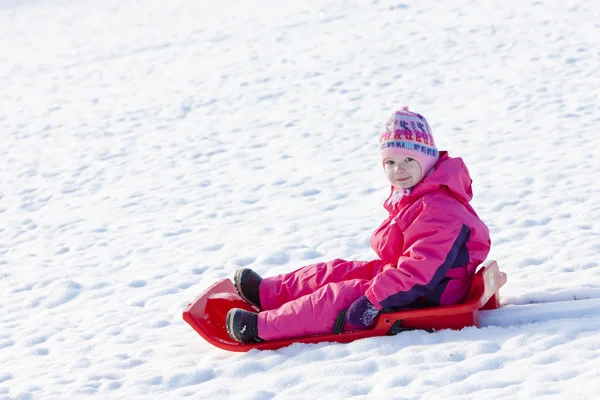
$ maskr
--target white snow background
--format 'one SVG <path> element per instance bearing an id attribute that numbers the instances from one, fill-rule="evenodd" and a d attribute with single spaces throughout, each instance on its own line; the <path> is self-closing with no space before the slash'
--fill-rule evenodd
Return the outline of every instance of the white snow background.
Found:
<path id="1" fill-rule="evenodd" d="M 391 1 L 157 0 L 0 0 L 0 399 L 384 399 L 597 399 L 600 386 L 600 160 L 600 2 L 596 0 Z M 466 160 L 474 181 L 474 206 L 491 231 L 493 246 L 489 259 L 496 259 L 509 280 L 501 291 L 502 309 L 482 313 L 482 327 L 431 333 L 417 331 L 341 344 L 294 345 L 275 351 L 232 353 L 210 346 L 180 318 L 185 306 L 213 282 L 247 266 L 266 276 L 334 258 L 373 259 L 368 238 L 386 215 L 382 205 L 389 191 L 378 159 L 377 139 L 381 123 L 404 103 L 430 120 L 438 147 Z"/>

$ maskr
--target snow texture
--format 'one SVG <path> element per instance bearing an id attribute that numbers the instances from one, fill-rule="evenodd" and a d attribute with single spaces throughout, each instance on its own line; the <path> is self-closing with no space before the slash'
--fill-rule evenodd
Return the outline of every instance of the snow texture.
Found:
<path id="1" fill-rule="evenodd" d="M 598 191 L 600 136 L 600 2 L 596 0 L 552 1 L 516 0 L 343 1 L 125 0 L 0 0 L 0 306 L 0 400 L 75 399 L 420 399 L 597 399 L 600 371 L 600 203 Z M 474 179 L 474 207 L 489 226 L 494 244 L 489 258 L 497 260 L 510 279 L 501 292 L 502 309 L 483 313 L 481 329 L 408 333 L 341 344 L 294 345 L 276 351 L 229 353 L 207 344 L 180 318 L 185 305 L 213 282 L 247 266 L 265 277 L 333 258 L 370 259 L 369 236 L 386 215 L 382 205 L 389 191 L 376 153 L 379 128 L 393 111 L 404 104 L 429 118 L 438 147 L 464 159 Z"/>

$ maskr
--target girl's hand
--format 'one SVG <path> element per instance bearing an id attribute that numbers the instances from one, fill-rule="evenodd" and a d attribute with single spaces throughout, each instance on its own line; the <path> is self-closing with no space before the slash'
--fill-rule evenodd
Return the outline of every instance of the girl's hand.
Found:
<path id="1" fill-rule="evenodd" d="M 375 318 L 379 312 L 370 302 L 367 297 L 363 295 L 351 304 L 346 313 L 346 322 L 354 326 L 361 327 L 366 327 L 372 324 Z"/>

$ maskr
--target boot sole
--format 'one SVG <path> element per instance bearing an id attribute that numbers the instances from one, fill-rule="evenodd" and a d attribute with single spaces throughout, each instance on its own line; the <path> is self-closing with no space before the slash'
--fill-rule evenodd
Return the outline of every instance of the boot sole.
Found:
<path id="1" fill-rule="evenodd" d="M 226 329 L 229 335 L 235 340 L 241 343 L 241 339 L 239 338 L 235 335 L 235 331 L 233 328 L 234 314 L 238 312 L 237 310 L 230 310 L 227 315 L 226 320 Z"/>
<path id="2" fill-rule="evenodd" d="M 239 285 L 241 281 L 241 275 L 244 271 L 244 269 L 238 269 L 234 277 L 234 285 L 238 294 L 245 302 L 255 306 L 257 305 L 248 299 L 243 293 Z"/>

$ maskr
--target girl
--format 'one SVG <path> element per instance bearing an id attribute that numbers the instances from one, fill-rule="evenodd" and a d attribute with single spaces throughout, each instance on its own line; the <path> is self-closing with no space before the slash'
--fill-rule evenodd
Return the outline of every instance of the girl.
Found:
<path id="1" fill-rule="evenodd" d="M 451 158 L 446 151 L 439 152 L 435 145 L 429 124 L 424 117 L 404 107 L 394 113 L 385 124 L 379 139 L 382 164 L 386 176 L 392 186 L 390 195 L 383 205 L 390 215 L 372 235 L 371 246 L 380 258 L 370 261 L 346 261 L 338 259 L 304 267 L 289 273 L 263 279 L 251 269 L 238 269 L 234 276 L 234 283 L 241 298 L 262 310 L 256 313 L 234 308 L 227 314 L 226 327 L 229 334 L 235 341 L 246 342 L 296 337 L 332 332 L 338 314 L 346 309 L 344 329 L 366 328 L 371 325 L 381 310 L 415 308 L 457 304 L 465 297 L 476 268 L 486 259 L 491 245 L 488 228 L 480 219 L 468 202 L 472 199 L 471 180 L 467 169 L 461 158 Z"/>

